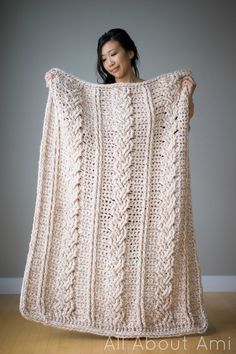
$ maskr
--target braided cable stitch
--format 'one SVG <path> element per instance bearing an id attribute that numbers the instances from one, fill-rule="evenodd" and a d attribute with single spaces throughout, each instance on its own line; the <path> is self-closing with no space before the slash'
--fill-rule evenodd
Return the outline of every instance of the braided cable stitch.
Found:
<path id="1" fill-rule="evenodd" d="M 38 165 L 38 181 L 33 224 L 21 291 L 19 310 L 24 318 L 62 329 L 126 338 L 143 337 L 153 338 L 180 336 L 205 332 L 209 326 L 203 302 L 203 292 L 193 223 L 189 155 L 189 111 L 188 89 L 181 86 L 181 79 L 186 75 L 192 76 L 192 71 L 183 69 L 159 75 L 146 81 L 134 83 L 95 84 L 83 80 L 58 68 L 52 68 L 53 79 L 49 82 L 49 90 L 44 119 Z"/>

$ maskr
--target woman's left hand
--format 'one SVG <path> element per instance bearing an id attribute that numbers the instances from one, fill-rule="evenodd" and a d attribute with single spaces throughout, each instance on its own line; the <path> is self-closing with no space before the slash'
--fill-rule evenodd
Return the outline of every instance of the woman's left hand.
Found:
<path id="1" fill-rule="evenodd" d="M 186 75 L 186 76 L 183 77 L 182 82 L 182 87 L 186 86 L 188 90 L 190 96 L 192 96 L 196 87 L 197 86 L 195 81 L 193 80 L 191 76 Z"/>
<path id="2" fill-rule="evenodd" d="M 194 91 L 196 87 L 197 86 L 195 81 L 191 78 L 192 77 L 187 75 L 183 77 L 182 82 L 182 87 L 186 86 L 188 90 L 189 94 L 189 118 L 191 119 L 193 117 L 194 111 L 194 105 L 192 96 L 193 96 Z M 190 131 L 190 123 L 189 126 L 188 130 Z"/>

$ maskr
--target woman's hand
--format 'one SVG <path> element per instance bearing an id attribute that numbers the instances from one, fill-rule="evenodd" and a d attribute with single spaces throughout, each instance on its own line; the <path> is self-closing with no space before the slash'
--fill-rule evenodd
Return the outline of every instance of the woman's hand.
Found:
<path id="1" fill-rule="evenodd" d="M 48 86 L 48 81 L 52 79 L 53 78 L 53 74 L 49 72 L 46 72 L 45 76 L 46 86 L 47 88 Z"/>
<path id="2" fill-rule="evenodd" d="M 182 87 L 186 86 L 188 90 L 190 96 L 192 96 L 196 87 L 197 86 L 195 81 L 193 80 L 191 76 L 186 75 L 186 76 L 183 77 L 182 82 Z"/>
<path id="3" fill-rule="evenodd" d="M 183 77 L 182 82 L 182 87 L 186 86 L 188 90 L 189 94 L 189 118 L 191 119 L 194 113 L 194 105 L 192 96 L 193 96 L 194 91 L 196 87 L 197 86 L 195 81 L 191 78 L 192 77 L 187 75 Z M 190 131 L 190 127 L 189 125 L 189 129 Z"/>

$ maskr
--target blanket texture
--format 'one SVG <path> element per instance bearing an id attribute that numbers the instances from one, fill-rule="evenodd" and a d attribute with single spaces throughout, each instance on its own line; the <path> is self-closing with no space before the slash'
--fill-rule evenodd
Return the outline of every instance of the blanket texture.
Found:
<path id="1" fill-rule="evenodd" d="M 118 337 L 166 337 L 205 332 L 208 324 L 204 307 L 200 268 L 197 254 L 192 212 L 189 154 L 189 96 L 187 88 L 180 85 L 184 75 L 192 75 L 192 71 L 183 69 L 163 74 L 143 82 L 129 83 L 100 84 L 87 82 L 58 68 L 49 70 L 54 76 L 50 83 L 44 119 L 39 158 L 37 192 L 33 224 L 20 297 L 20 313 L 27 319 L 64 329 Z"/>

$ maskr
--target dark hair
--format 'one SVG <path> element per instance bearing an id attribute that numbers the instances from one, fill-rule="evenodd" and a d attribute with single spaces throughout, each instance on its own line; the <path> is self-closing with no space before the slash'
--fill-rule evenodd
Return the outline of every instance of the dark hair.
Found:
<path id="1" fill-rule="evenodd" d="M 97 48 L 97 72 L 99 75 L 103 80 L 102 84 L 106 84 L 115 83 L 115 77 L 109 73 L 107 71 L 104 67 L 103 64 L 101 56 L 102 47 L 106 42 L 110 40 L 114 40 L 118 41 L 123 48 L 127 51 L 131 50 L 132 51 L 134 52 L 134 56 L 131 60 L 131 65 L 134 69 L 135 74 L 138 78 L 139 76 L 139 71 L 137 67 L 136 61 L 140 60 L 139 59 L 139 55 L 136 47 L 133 41 L 125 30 L 120 28 L 113 28 L 115 29 L 111 29 L 107 32 L 106 32 L 99 38 Z"/>

